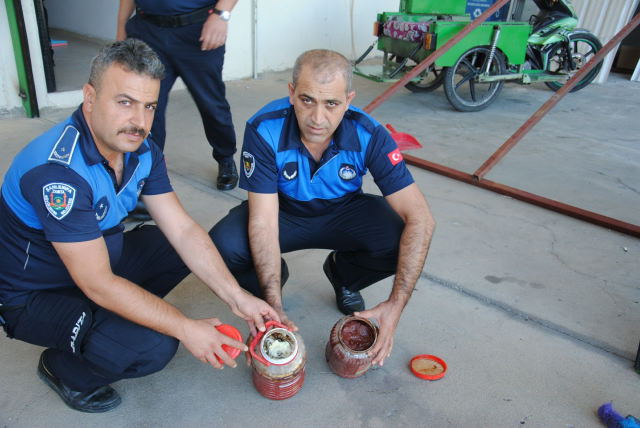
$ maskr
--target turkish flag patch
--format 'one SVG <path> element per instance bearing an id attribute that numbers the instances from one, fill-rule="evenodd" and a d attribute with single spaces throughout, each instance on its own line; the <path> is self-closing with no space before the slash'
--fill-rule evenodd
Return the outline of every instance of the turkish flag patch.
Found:
<path id="1" fill-rule="evenodd" d="M 393 166 L 397 165 L 397 164 L 403 160 L 402 154 L 398 148 L 395 149 L 395 150 L 388 154 L 388 156 Z"/>

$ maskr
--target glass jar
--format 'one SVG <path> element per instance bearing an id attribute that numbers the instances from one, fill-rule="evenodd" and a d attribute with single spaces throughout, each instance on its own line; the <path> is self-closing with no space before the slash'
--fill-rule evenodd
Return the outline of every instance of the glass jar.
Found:
<path id="1" fill-rule="evenodd" d="M 260 331 L 249 347 L 252 358 L 252 373 L 254 386 L 264 397 L 275 400 L 283 400 L 291 397 L 299 391 L 304 383 L 306 358 L 306 347 L 301 336 L 287 327 L 275 321 L 269 321 L 265 324 L 268 330 L 264 333 Z M 275 325 L 277 328 L 268 329 Z"/>
<path id="2" fill-rule="evenodd" d="M 332 371 L 340 376 L 347 378 L 357 378 L 367 372 L 374 357 L 367 354 L 375 344 L 377 339 L 378 330 L 377 326 L 368 319 L 349 315 L 343 318 L 336 323 L 331 332 L 329 341 L 326 347 L 325 356 L 328 364 Z"/>

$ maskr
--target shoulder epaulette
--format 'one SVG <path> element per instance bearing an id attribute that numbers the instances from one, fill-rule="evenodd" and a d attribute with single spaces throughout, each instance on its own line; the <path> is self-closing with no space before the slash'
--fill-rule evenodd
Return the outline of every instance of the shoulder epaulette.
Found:
<path id="1" fill-rule="evenodd" d="M 54 146 L 52 151 L 49 156 L 47 162 L 50 163 L 57 163 L 67 167 L 70 165 L 74 151 L 76 147 L 78 139 L 80 135 L 79 131 L 71 125 L 68 125 L 64 130 L 62 134 Z"/>

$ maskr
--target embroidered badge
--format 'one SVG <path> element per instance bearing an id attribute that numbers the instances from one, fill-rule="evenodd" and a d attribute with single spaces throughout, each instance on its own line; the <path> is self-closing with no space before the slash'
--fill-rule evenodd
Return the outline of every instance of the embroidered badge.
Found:
<path id="1" fill-rule="evenodd" d="M 395 150 L 388 154 L 388 156 L 393 166 L 397 165 L 399 163 L 403 160 L 402 154 L 398 148 L 395 149 Z"/>
<path id="2" fill-rule="evenodd" d="M 146 182 L 146 178 L 140 180 L 137 185 L 137 196 L 140 197 L 141 193 Z"/>
<path id="3" fill-rule="evenodd" d="M 253 155 L 245 151 L 243 153 L 243 159 L 244 171 L 247 178 L 249 178 L 253 173 L 255 169 L 255 159 Z"/>
<path id="4" fill-rule="evenodd" d="M 354 165 L 353 165 L 342 163 L 338 173 L 341 179 L 345 181 L 351 181 L 357 177 L 357 173 L 355 169 Z"/>
<path id="5" fill-rule="evenodd" d="M 43 187 L 43 196 L 46 208 L 52 216 L 58 220 L 63 219 L 72 209 L 76 194 L 76 189 L 68 184 L 62 183 L 49 183 Z"/>
<path id="6" fill-rule="evenodd" d="M 282 171 L 282 175 L 287 181 L 291 181 L 298 177 L 298 163 L 296 162 L 290 162 L 286 164 L 285 165 Z"/>
<path id="7" fill-rule="evenodd" d="M 95 207 L 96 220 L 99 222 L 103 220 L 106 216 L 109 210 L 110 205 L 107 197 L 103 196 L 98 202 Z"/>

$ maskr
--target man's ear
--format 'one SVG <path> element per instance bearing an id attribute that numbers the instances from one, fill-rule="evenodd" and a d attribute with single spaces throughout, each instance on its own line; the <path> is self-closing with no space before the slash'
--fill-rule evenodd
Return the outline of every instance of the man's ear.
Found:
<path id="1" fill-rule="evenodd" d="M 347 94 L 347 107 L 348 107 L 355 96 L 355 91 L 352 91 Z"/>
<path id="2" fill-rule="evenodd" d="M 91 84 L 87 83 L 83 87 L 84 108 L 88 111 L 92 111 L 93 105 L 96 101 L 97 94 L 95 88 Z"/>
<path id="3" fill-rule="evenodd" d="M 294 104 L 294 94 L 295 90 L 294 86 L 292 82 L 289 82 L 288 84 L 290 103 L 293 104 Z"/>

